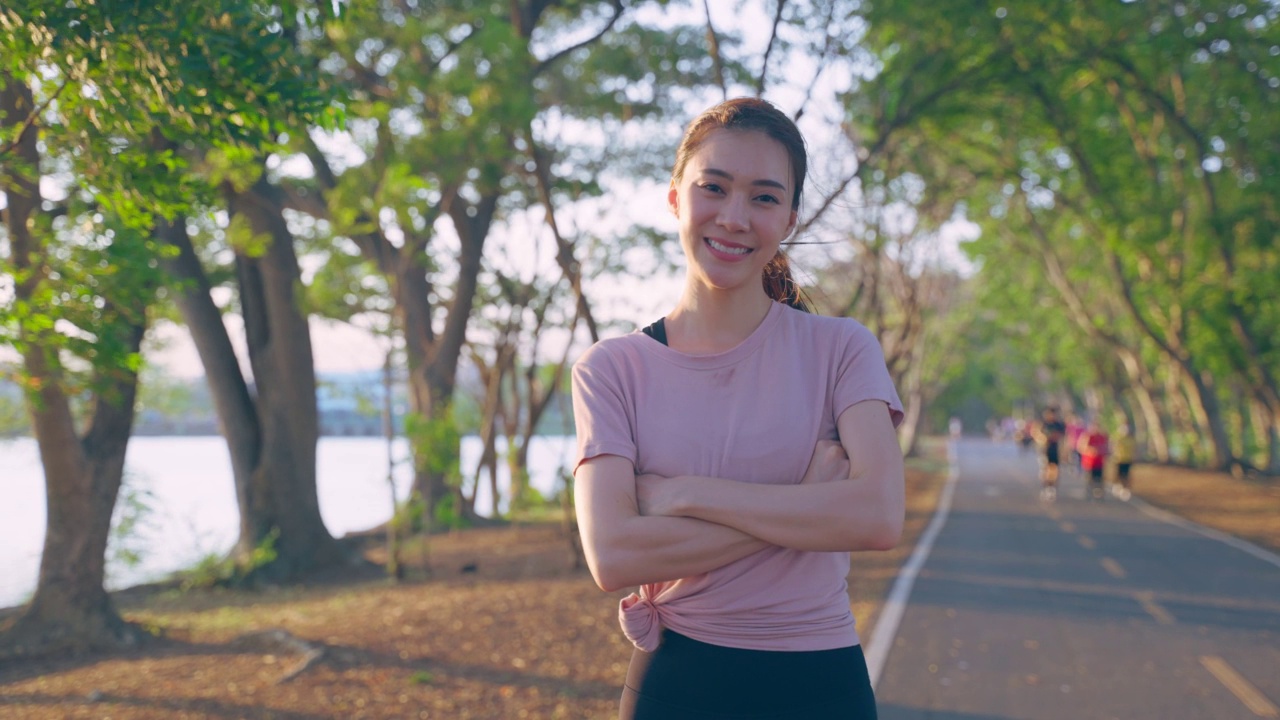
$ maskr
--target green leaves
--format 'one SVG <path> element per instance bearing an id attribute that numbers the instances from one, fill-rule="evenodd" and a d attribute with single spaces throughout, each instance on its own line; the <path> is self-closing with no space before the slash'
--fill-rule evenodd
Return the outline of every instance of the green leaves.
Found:
<path id="1" fill-rule="evenodd" d="M 911 3 L 879 2 L 865 10 L 869 43 L 884 66 L 849 107 L 859 134 L 890 163 L 912 168 L 934 187 L 966 189 L 969 216 L 983 226 L 983 237 L 972 245 L 984 267 L 977 283 L 987 291 L 987 306 L 1010 321 L 1043 328 L 1076 358 L 1093 357 L 1102 348 L 1150 348 L 1150 361 L 1206 370 L 1264 390 L 1246 377 L 1276 376 L 1273 326 L 1257 323 L 1245 308 L 1259 308 L 1259 291 L 1280 276 L 1280 253 L 1274 246 L 1280 144 L 1257 140 L 1258 128 L 1280 126 L 1280 82 L 1268 80 L 1280 42 L 1280 12 L 1271 3 L 1241 3 L 1223 7 L 1149 3 L 977 3 L 954 8 L 943 16 Z M 1078 390 L 1103 379 L 1104 362 L 1052 362 L 1056 350 L 1027 339 L 1026 348 Z M 1051 308 L 1072 322 L 1057 321 L 1038 309 Z M 1027 302 L 1005 296 L 1015 287 Z"/>
<path id="2" fill-rule="evenodd" d="M 146 225 L 148 212 L 168 214 L 183 204 L 192 191 L 181 175 L 186 162 L 176 152 L 158 153 L 157 135 L 178 146 L 259 146 L 271 143 L 280 132 L 316 125 L 332 125 L 334 117 L 323 82 L 293 49 L 293 35 L 285 30 L 298 24 L 277 10 L 226 0 L 200 0 L 184 3 L 63 3 L 29 1 L 0 12 L 0 50 L 13 81 L 31 84 L 41 113 L 37 119 L 47 147 L 68 153 L 77 177 L 99 194 L 99 201 L 126 220 Z"/>
<path id="3" fill-rule="evenodd" d="M 139 2 L 79 3 L 27 0 L 0 9 L 0 82 L 31 88 L 35 110 L 0 119 L 0 184 L 20 175 L 42 178 L 48 198 L 31 224 L 34 242 L 20 268 L 30 265 L 15 302 L 0 305 L 0 326 L 7 342 L 41 347 L 50 360 L 71 369 L 137 369 L 140 357 L 132 349 L 134 329 L 147 325 L 147 310 L 163 280 L 159 260 L 172 250 L 152 236 L 160 218 L 173 218 L 212 198 L 211 184 L 243 189 L 259 180 L 262 156 L 287 129 L 299 133 L 312 126 L 331 126 L 336 118 L 326 86 L 310 60 L 296 51 L 296 38 L 320 17 L 293 3 L 273 6 L 218 0 L 165 3 Z M 36 168 L 18 161 L 16 139 L 28 126 L 38 132 L 42 155 Z M 230 241 L 250 254 L 263 252 L 262 239 L 232 223 Z"/>

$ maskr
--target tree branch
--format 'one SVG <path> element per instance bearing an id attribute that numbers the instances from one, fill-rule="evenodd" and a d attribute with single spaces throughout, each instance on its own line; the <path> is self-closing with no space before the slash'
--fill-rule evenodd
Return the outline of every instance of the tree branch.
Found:
<path id="1" fill-rule="evenodd" d="M 605 34 L 611 30 L 624 13 L 625 9 L 621 0 L 611 0 L 611 5 L 614 13 L 605 26 L 593 36 L 567 48 L 562 49 L 537 65 L 532 73 L 532 77 L 536 78 L 543 72 L 563 58 L 583 48 L 598 42 Z"/>
<path id="2" fill-rule="evenodd" d="M 17 128 L 12 141 L 0 147 L 0 156 L 4 156 L 18 147 L 22 135 L 33 126 L 36 120 L 63 92 L 70 85 L 70 78 L 67 76 L 52 95 L 39 105 L 34 107 L 33 109 L 22 122 L 9 126 L 11 128 Z"/>
<path id="3" fill-rule="evenodd" d="M 704 0 L 704 4 L 709 50 L 713 64 L 713 71 L 718 85 L 722 92 L 722 99 L 728 100 L 728 92 L 724 75 L 724 68 L 719 46 L 718 38 L 712 22 L 709 0 Z"/>
<path id="4" fill-rule="evenodd" d="M 755 91 L 756 97 L 762 97 L 764 92 L 771 54 L 778 36 L 778 31 L 784 11 L 786 0 L 777 0 L 777 4 L 769 38 L 763 57 L 760 72 L 756 82 Z"/>

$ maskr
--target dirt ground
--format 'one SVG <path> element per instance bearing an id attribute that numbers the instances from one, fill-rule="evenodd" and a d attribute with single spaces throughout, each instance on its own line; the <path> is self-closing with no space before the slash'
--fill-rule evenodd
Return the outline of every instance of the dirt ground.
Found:
<path id="1" fill-rule="evenodd" d="M 1264 479 L 1236 478 L 1229 474 L 1166 466 L 1141 464 L 1134 467 L 1132 478 L 1134 494 L 1149 503 L 1205 526 L 1223 531 L 1275 552 L 1280 552 L 1280 479 Z"/>
<path id="2" fill-rule="evenodd" d="M 611 719 L 631 650 L 617 626 L 616 603 L 624 593 L 602 593 L 583 569 L 574 569 L 568 539 L 557 523 L 542 523 L 460 531 L 431 538 L 428 552 L 411 557 L 410 579 L 394 586 L 377 576 L 331 578 L 314 586 L 249 593 L 157 591 L 119 595 L 118 603 L 126 618 L 153 630 L 161 637 L 129 653 L 0 665 L 0 716 L 7 718 L 280 718 L 560 718 Z M 1139 466 L 1134 490 L 1147 501 L 1280 551 L 1280 487 L 1209 473 Z M 931 516 L 947 472 L 935 449 L 935 459 L 913 462 L 908 475 L 908 520 L 904 541 L 894 552 L 854 554 L 850 599 L 863 637 L 868 637 L 882 598 Z"/>

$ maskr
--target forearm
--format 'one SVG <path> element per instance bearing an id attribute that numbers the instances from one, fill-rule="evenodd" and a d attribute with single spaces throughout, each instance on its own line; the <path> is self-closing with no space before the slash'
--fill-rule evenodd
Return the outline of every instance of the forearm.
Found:
<path id="1" fill-rule="evenodd" d="M 588 552 L 589 557 L 594 554 L 593 572 L 602 588 L 611 590 L 643 584 L 671 581 L 711 571 L 769 547 L 769 543 L 726 525 L 690 517 L 650 517 L 637 515 L 620 521 L 608 534 L 607 539 Z"/>
<path id="2" fill-rule="evenodd" d="M 721 478 L 687 477 L 689 491 L 678 511 L 680 515 L 729 526 L 770 544 L 804 551 L 848 551 L 889 549 L 896 544 L 901 534 L 905 501 L 901 476 L 865 477 L 816 484 L 780 485 L 738 482 Z"/>

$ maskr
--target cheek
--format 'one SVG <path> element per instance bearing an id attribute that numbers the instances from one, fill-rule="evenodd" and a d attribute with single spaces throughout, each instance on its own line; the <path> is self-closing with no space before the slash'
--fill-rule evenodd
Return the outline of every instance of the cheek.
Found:
<path id="1" fill-rule="evenodd" d="M 772 236 L 776 236 L 780 240 L 785 239 L 791 230 L 792 224 L 788 216 L 779 214 L 771 214 L 766 222 Z"/>
<path id="2" fill-rule="evenodd" d="M 681 225 L 694 230 L 704 225 L 714 218 L 714 209 L 710 204 L 693 197 L 683 197 L 681 201 L 681 212 L 680 219 Z"/>

